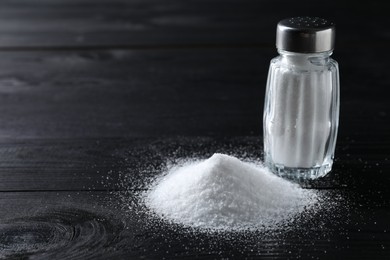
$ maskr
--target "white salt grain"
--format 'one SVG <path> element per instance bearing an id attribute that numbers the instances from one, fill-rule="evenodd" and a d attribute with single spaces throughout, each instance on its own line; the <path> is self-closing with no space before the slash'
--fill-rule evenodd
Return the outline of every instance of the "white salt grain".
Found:
<path id="1" fill-rule="evenodd" d="M 316 194 L 312 191 L 302 189 L 297 185 L 274 175 L 265 168 L 254 163 L 243 162 L 234 157 L 222 154 L 215 154 L 207 160 L 189 163 L 180 167 L 174 167 L 164 177 L 157 181 L 145 195 L 145 202 L 147 206 L 163 219 L 186 226 L 215 231 L 235 231 L 277 227 L 316 203 Z"/>

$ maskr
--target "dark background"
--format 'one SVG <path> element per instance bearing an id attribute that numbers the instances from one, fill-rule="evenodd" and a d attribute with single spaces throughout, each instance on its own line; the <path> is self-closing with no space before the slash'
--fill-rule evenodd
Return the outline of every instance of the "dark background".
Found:
<path id="1" fill-rule="evenodd" d="M 390 41 L 389 10 L 385 1 L 303 1 L 207 0 L 191 1 L 169 0 L 4 0 L 0 5 L 0 258 L 31 259 L 182 258 L 258 257 L 263 258 L 350 258 L 387 259 L 390 253 L 389 203 L 390 131 L 388 93 L 390 78 L 388 66 Z M 269 62 L 277 53 L 274 45 L 276 25 L 280 19 L 299 15 L 320 16 L 335 21 L 337 30 L 336 45 L 333 57 L 339 62 L 341 81 L 341 107 L 339 135 L 334 170 L 324 179 L 311 183 L 309 187 L 326 193 L 338 203 L 333 212 L 326 211 L 313 218 L 310 223 L 298 224 L 290 231 L 278 230 L 278 235 L 252 234 L 223 236 L 189 233 L 179 228 L 143 223 L 137 202 L 132 203 L 135 191 L 142 190 L 146 179 L 159 173 L 168 157 L 207 156 L 217 151 L 228 152 L 245 151 L 254 156 L 262 156 L 262 115 L 265 86 Z"/>

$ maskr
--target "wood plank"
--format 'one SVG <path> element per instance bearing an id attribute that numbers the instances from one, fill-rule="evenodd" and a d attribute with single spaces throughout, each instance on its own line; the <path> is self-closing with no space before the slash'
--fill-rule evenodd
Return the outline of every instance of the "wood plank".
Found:
<path id="1" fill-rule="evenodd" d="M 119 50 L 97 51 L 27 52 L 0 52 L 0 137 L 13 139 L 54 138 L 60 139 L 67 138 L 137 137 L 183 135 L 201 136 L 208 135 L 233 136 L 262 135 L 262 114 L 267 73 L 270 59 L 276 55 L 275 51 L 252 49 L 227 49 L 214 50 L 169 50 L 141 51 Z M 390 124 L 388 119 L 390 112 L 386 95 L 390 80 L 380 68 L 387 66 L 386 59 L 377 59 L 381 49 L 362 52 L 358 57 L 353 50 L 336 53 L 341 67 L 341 104 L 340 135 L 345 136 L 353 134 L 372 134 L 374 139 L 390 132 Z M 390 56 L 384 52 L 383 57 Z"/>
<path id="2" fill-rule="evenodd" d="M 109 46 L 187 44 L 206 44 L 215 43 L 224 44 L 228 38 L 230 43 L 247 43 L 260 36 L 252 34 L 251 28 L 258 20 L 255 15 L 260 6 L 253 1 L 188 1 L 184 4 L 180 1 L 162 1 L 158 0 L 146 1 L 133 0 L 97 1 L 86 0 L 78 1 L 49 1 L 35 0 L 28 3 L 7 1 L 1 3 L 0 8 L 0 46 L 5 48 L 26 47 L 75 46 Z M 233 31 L 234 37 L 226 37 Z"/>
<path id="3" fill-rule="evenodd" d="M 0 1 L 0 49 L 70 47 L 113 47 L 180 46 L 184 45 L 205 47 L 218 45 L 249 46 L 253 45 L 266 46 L 274 46 L 275 25 L 280 19 L 303 14 L 312 14 L 331 18 L 338 23 L 338 47 L 360 49 L 364 46 L 375 44 L 386 47 L 390 39 L 386 32 L 388 19 L 386 4 L 382 1 L 371 1 L 369 6 L 364 2 L 357 2 L 352 5 L 347 1 L 330 1 L 320 5 L 312 1 L 304 1 L 300 4 L 295 2 L 284 0 L 273 1 L 235 0 L 211 0 L 184 1 L 172 0 L 94 0 L 31 0 L 27 1 Z M 365 21 L 356 26 L 356 21 Z M 364 32 L 364 37 L 360 37 L 360 32 Z M 347 12 L 349 19 L 344 19 Z"/>
<path id="4" fill-rule="evenodd" d="M 107 189 L 102 181 L 106 178 L 102 176 L 113 169 L 119 170 L 119 166 L 115 167 L 112 165 L 118 165 L 118 161 L 112 153 L 114 149 L 118 149 L 120 147 L 112 147 L 109 143 L 105 143 L 102 147 L 98 140 L 75 140 L 71 141 L 61 140 L 26 140 L 24 141 L 18 140 L 14 142 L 2 142 L 0 150 L 1 151 L 0 176 L 1 180 L 0 189 L 4 191 L 17 190 L 78 190 Z M 131 142 L 126 143 L 131 147 Z"/>
<path id="5" fill-rule="evenodd" d="M 216 152 L 231 154 L 243 158 L 262 159 L 262 142 L 261 137 L 247 137 L 182 137 L 160 138 L 119 138 L 75 139 L 9 140 L 0 142 L 0 191 L 49 191 L 64 190 L 68 191 L 111 190 L 123 191 L 128 190 L 142 190 L 151 178 L 155 177 L 164 172 L 168 163 L 188 158 L 207 158 Z M 363 144 L 344 138 L 339 138 L 336 154 L 336 160 L 332 173 L 324 178 L 304 184 L 306 188 L 357 190 L 375 186 L 375 191 L 381 191 L 383 196 L 389 196 L 390 177 L 387 173 L 390 169 L 390 159 L 387 153 L 390 143 Z"/>
<path id="6" fill-rule="evenodd" d="M 389 202 L 375 198 L 360 199 L 359 203 L 347 196 L 331 207 L 326 207 L 304 220 L 292 222 L 288 229 L 276 227 L 265 232 L 220 234 L 205 234 L 192 231 L 162 222 L 157 222 L 142 210 L 142 204 L 138 202 L 132 194 L 120 199 L 114 194 L 103 192 L 13 192 L 11 193 L 0 193 L 0 257 L 11 259 L 29 258 L 50 259 L 118 259 L 141 258 L 151 259 L 160 258 L 174 259 L 179 258 L 196 258 L 205 259 L 227 257 L 259 257 L 267 259 L 298 257 L 305 258 L 364 258 L 387 259 L 389 253 L 390 243 L 388 220 L 390 216 Z"/>
<path id="7" fill-rule="evenodd" d="M 262 109 L 263 95 L 269 60 L 264 61 L 262 55 L 272 58 L 271 53 L 248 50 L 236 51 L 229 49 L 201 51 L 181 50 L 153 51 L 135 51 L 117 50 L 97 52 L 3 52 L 0 62 L 0 123 L 0 138 L 82 138 L 164 135 L 201 135 L 213 133 L 238 132 L 242 134 L 258 131 Z M 228 119 L 218 120 L 224 115 L 228 115 Z"/>

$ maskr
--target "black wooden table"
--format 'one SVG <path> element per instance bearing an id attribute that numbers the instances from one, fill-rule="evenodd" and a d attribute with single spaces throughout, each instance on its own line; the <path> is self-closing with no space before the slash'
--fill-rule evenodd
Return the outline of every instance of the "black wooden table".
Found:
<path id="1" fill-rule="evenodd" d="M 389 259 L 390 255 L 390 107 L 388 99 L 390 80 L 387 63 L 390 59 L 390 35 L 387 5 L 379 1 L 360 2 L 340 1 L 319 3 L 312 1 L 201 0 L 197 1 L 162 0 L 6 0 L 0 2 L 0 259 L 121 259 L 142 258 L 151 259 L 198 258 L 207 259 L 232 258 L 345 258 Z M 274 45 L 275 24 L 284 17 L 306 15 L 329 17 L 337 22 L 337 37 L 334 57 L 341 66 L 341 110 L 339 135 L 334 170 L 325 178 L 308 184 L 306 188 L 316 189 L 326 197 L 328 207 L 303 221 L 297 221 L 289 227 L 263 232 L 232 234 L 204 234 L 167 224 L 149 221 L 135 195 L 144 189 L 147 181 L 160 173 L 168 160 L 195 156 L 206 157 L 215 152 L 245 153 L 261 159 L 262 143 L 262 112 L 267 72 L 270 59 L 277 55 Z"/>

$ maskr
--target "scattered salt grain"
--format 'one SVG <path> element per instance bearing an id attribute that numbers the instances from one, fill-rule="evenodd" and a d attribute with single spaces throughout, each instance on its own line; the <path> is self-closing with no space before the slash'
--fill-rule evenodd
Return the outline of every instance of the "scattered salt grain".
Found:
<path id="1" fill-rule="evenodd" d="M 234 157 L 222 154 L 215 154 L 210 158 L 203 161 L 193 161 L 180 166 L 172 167 L 165 176 L 157 180 L 145 194 L 144 199 L 147 207 L 153 211 L 162 219 L 189 227 L 205 229 L 212 231 L 235 231 L 277 227 L 291 220 L 305 210 L 316 204 L 317 197 L 314 191 L 302 189 L 299 185 L 295 184 L 276 176 L 270 172 L 266 168 L 255 163 L 244 162 Z"/>

